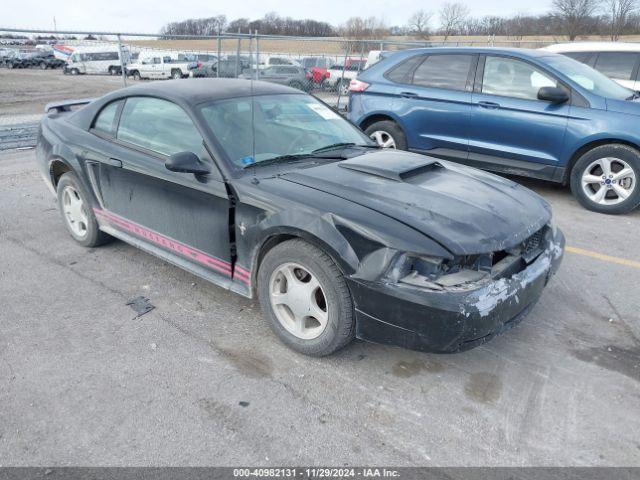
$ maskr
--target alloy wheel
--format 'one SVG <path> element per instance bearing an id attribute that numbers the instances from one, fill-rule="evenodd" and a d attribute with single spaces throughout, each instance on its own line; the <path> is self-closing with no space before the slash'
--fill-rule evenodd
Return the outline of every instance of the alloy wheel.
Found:
<path id="1" fill-rule="evenodd" d="M 375 131 L 370 134 L 370 138 L 376 141 L 378 145 L 384 148 L 389 148 L 396 149 L 396 144 L 394 139 L 388 132 L 384 131 Z"/>
<path id="2" fill-rule="evenodd" d="M 82 238 L 87 235 L 88 219 L 82 199 L 75 188 L 71 186 L 66 186 L 63 191 L 62 198 L 62 203 L 65 219 L 70 229 L 77 237 Z"/>
<path id="3" fill-rule="evenodd" d="M 317 278 L 308 268 L 296 263 L 285 263 L 274 270 L 270 278 L 269 284 L 270 302 L 276 317 L 280 324 L 290 333 L 300 339 L 311 340 L 320 336 L 326 328 L 328 321 L 328 307 L 323 289 Z"/>
<path id="4" fill-rule="evenodd" d="M 598 159 L 592 162 L 584 171 L 581 178 L 581 185 L 584 192 L 589 199 L 595 203 L 602 205 L 613 205 L 618 204 L 626 200 L 636 188 L 636 176 L 634 171 L 627 162 L 619 158 L 607 157 Z"/>

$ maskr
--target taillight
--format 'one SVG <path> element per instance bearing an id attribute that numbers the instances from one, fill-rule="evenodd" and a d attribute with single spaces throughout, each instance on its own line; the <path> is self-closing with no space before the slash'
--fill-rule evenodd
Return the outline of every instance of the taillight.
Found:
<path id="1" fill-rule="evenodd" d="M 350 82 L 349 89 L 350 92 L 362 92 L 366 90 L 366 89 L 371 85 L 367 83 L 356 79 L 352 79 Z"/>

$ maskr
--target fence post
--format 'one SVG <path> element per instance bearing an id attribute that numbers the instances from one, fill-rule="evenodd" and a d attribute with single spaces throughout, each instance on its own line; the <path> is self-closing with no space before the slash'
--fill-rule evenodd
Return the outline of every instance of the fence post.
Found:
<path id="1" fill-rule="evenodd" d="M 256 40 L 256 70 L 255 77 L 256 75 L 256 80 L 259 80 L 259 59 L 260 55 L 259 40 L 259 34 L 257 29 L 255 30 Z"/>
<path id="2" fill-rule="evenodd" d="M 217 45 L 217 58 L 216 73 L 216 77 L 218 77 L 219 79 L 220 74 L 219 69 L 220 71 L 221 53 L 221 30 L 219 26 L 218 30 Z"/>
<path id="3" fill-rule="evenodd" d="M 235 73 L 235 77 L 237 78 L 239 74 L 239 60 L 241 48 L 241 37 L 240 35 L 241 31 L 239 27 L 238 30 L 237 49 L 236 56 Z"/>
<path id="4" fill-rule="evenodd" d="M 120 59 L 121 73 L 122 77 L 124 86 L 125 88 L 127 85 L 127 79 L 126 66 L 127 62 L 125 62 L 124 55 L 123 46 L 121 42 L 121 35 L 119 34 L 117 35 L 119 54 Z"/>
<path id="5" fill-rule="evenodd" d="M 344 75 L 346 67 L 347 60 L 350 53 L 351 47 L 351 42 L 348 42 L 345 51 L 345 56 L 340 80 L 337 84 L 338 94 L 336 107 L 338 111 L 339 109 L 340 111 L 341 88 L 344 81 Z"/>

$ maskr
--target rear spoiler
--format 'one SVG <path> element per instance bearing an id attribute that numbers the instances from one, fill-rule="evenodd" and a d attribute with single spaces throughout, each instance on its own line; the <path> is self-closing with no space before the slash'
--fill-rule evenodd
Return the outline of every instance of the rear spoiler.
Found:
<path id="1" fill-rule="evenodd" d="M 90 98 L 88 99 L 80 99 L 70 100 L 55 102 L 48 103 L 45 107 L 44 112 L 48 113 L 53 111 L 58 113 L 71 111 L 74 106 L 85 105 L 96 99 Z"/>

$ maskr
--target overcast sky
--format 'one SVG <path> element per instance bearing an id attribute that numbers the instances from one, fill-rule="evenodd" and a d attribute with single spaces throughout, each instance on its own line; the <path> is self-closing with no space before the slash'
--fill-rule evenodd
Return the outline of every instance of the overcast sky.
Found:
<path id="1" fill-rule="evenodd" d="M 3 5 L 0 26 L 41 29 L 52 29 L 55 16 L 58 29 L 90 30 L 155 33 L 166 23 L 189 18 L 199 18 L 225 14 L 229 20 L 241 17 L 256 19 L 271 11 L 296 18 L 311 18 L 339 25 L 352 16 L 375 16 L 383 18 L 388 26 L 404 25 L 412 12 L 421 8 L 435 12 L 445 0 L 437 0 L 428 3 L 415 0 L 246 0 L 234 1 L 190 0 L 54 0 L 2 0 Z M 464 0 L 474 16 L 492 15 L 533 14 L 544 12 L 550 6 L 550 0 L 535 2 L 524 0 Z"/>

